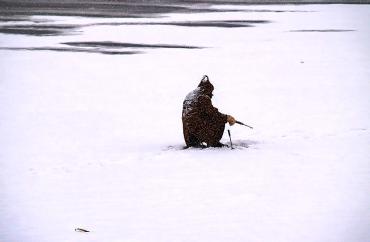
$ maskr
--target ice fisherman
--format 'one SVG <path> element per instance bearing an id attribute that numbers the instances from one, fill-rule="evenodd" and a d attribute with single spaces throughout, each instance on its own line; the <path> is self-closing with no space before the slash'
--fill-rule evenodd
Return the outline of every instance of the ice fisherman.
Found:
<path id="1" fill-rule="evenodd" d="M 225 146 L 220 142 L 227 122 L 231 125 L 234 125 L 236 121 L 233 116 L 224 114 L 218 111 L 218 109 L 213 106 L 211 101 L 213 94 L 214 87 L 209 80 L 208 76 L 206 74 L 202 79 L 197 88 L 187 95 L 183 103 L 182 117 L 184 138 L 187 147 L 220 147 Z"/>

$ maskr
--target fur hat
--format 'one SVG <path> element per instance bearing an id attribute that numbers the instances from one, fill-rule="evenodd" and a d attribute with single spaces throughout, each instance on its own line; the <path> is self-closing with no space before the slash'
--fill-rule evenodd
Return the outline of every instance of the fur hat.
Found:
<path id="1" fill-rule="evenodd" d="M 203 88 L 205 89 L 207 93 L 211 94 L 213 92 L 214 88 L 214 87 L 209 80 L 208 76 L 206 75 L 204 75 L 201 81 L 198 86 L 199 87 Z"/>

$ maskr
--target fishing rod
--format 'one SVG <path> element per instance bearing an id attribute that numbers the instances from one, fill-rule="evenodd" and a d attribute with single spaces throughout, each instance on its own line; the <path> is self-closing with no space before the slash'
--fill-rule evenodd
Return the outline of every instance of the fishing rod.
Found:
<path id="1" fill-rule="evenodd" d="M 235 123 L 245 126 L 251 129 L 252 129 L 254 128 L 250 126 L 243 123 L 239 121 L 236 121 Z"/>

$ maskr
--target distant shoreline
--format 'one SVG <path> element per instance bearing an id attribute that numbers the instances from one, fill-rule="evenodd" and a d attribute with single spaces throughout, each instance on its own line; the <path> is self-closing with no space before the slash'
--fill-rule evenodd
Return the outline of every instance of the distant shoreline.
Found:
<path id="1" fill-rule="evenodd" d="M 294 0 L 286 0 L 282 1 L 274 0 L 264 0 L 260 1 L 252 0 L 202 0 L 198 1 L 186 0 L 163 0 L 159 2 L 154 0 L 139 1 L 125 0 L 116 1 L 112 0 L 81 0 L 77 1 L 69 0 L 0 0 L 0 16 L 19 16 L 42 15 L 73 16 L 100 17 L 130 17 L 134 18 L 149 17 L 154 17 L 159 15 L 168 13 L 211 12 L 227 11 L 225 10 L 219 10 L 209 7 L 212 5 L 218 5 L 222 4 L 233 5 L 280 5 L 285 4 L 289 5 L 314 4 L 370 4 L 370 0 L 326 0 L 322 1 L 318 0 L 304 0 L 300 1 Z M 4 18 L 0 18 L 1 22 Z"/>

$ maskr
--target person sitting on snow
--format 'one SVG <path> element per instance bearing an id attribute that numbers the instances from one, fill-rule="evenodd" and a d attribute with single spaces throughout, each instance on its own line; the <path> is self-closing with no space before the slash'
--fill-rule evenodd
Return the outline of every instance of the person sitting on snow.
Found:
<path id="1" fill-rule="evenodd" d="M 217 108 L 213 107 L 211 99 L 213 94 L 214 87 L 209 80 L 208 76 L 204 75 L 197 88 L 187 95 L 183 103 L 182 117 L 184 138 L 187 147 L 205 147 L 205 143 L 207 147 L 220 147 L 225 146 L 220 142 L 227 122 L 231 125 L 235 124 L 236 120 L 231 115 L 227 115 L 219 112 Z"/>

